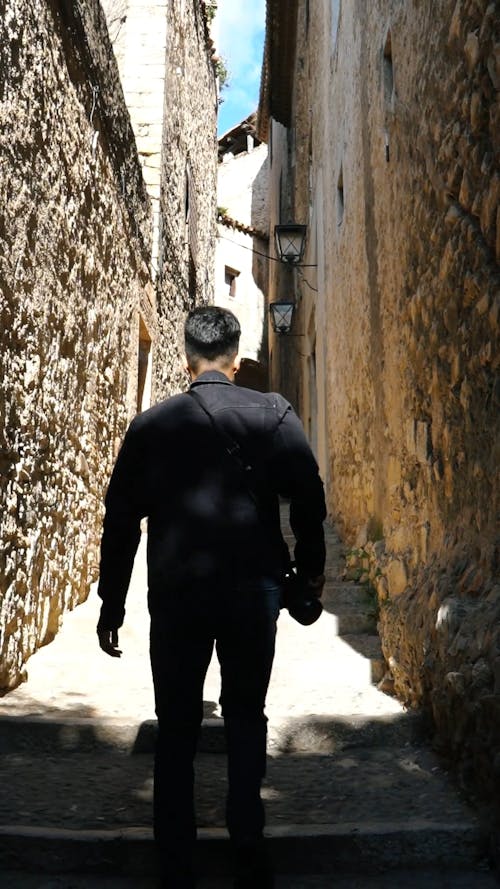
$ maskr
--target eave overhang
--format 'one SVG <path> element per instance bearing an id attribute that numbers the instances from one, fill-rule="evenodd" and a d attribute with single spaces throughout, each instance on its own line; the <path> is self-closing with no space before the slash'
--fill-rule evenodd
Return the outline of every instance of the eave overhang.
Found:
<path id="1" fill-rule="evenodd" d="M 268 142 L 269 121 L 271 117 L 285 126 L 290 127 L 296 44 L 298 0 L 267 0 L 266 15 L 266 31 L 257 124 L 257 135 L 260 140 Z"/>

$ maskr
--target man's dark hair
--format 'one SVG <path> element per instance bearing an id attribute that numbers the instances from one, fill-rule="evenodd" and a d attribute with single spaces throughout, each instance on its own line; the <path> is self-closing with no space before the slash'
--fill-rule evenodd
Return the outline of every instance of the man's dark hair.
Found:
<path id="1" fill-rule="evenodd" d="M 185 348 L 188 361 L 191 366 L 195 365 L 202 359 L 213 361 L 219 358 L 229 358 L 237 353 L 241 331 L 239 321 L 231 311 L 217 306 L 208 305 L 197 307 L 189 312 L 185 324 Z"/>

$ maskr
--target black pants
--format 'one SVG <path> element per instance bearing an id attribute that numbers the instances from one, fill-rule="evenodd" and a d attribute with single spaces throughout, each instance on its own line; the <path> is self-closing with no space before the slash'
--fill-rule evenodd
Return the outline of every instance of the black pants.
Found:
<path id="1" fill-rule="evenodd" d="M 265 821 L 260 789 L 266 766 L 266 748 L 267 722 L 264 709 L 275 649 L 276 622 L 279 614 L 280 590 L 272 580 L 263 579 L 253 583 L 241 584 L 230 590 L 217 588 L 182 590 L 170 595 L 160 612 L 152 611 L 151 630 L 151 658 L 158 725 L 154 790 L 154 833 L 163 875 L 179 885 L 192 885 L 192 861 L 196 830 L 193 794 L 194 775 L 193 762 L 203 711 L 203 685 L 215 642 L 221 669 L 221 704 L 227 743 L 228 765 L 228 791 L 226 817 L 230 837 L 236 846 L 259 841 Z"/>

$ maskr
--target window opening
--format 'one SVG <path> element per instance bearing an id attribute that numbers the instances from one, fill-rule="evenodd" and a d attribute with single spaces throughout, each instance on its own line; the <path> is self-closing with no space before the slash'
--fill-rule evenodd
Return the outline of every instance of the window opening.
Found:
<path id="1" fill-rule="evenodd" d="M 189 224 L 190 216 L 190 203 L 191 181 L 191 176 L 190 172 L 189 165 L 186 166 L 185 185 L 185 220 L 186 224 Z"/>
<path id="2" fill-rule="evenodd" d="M 337 40 L 339 22 L 340 14 L 340 0 L 332 0 L 331 5 L 331 44 L 332 52 L 334 51 L 336 46 Z"/>
<path id="3" fill-rule="evenodd" d="M 341 165 L 337 186 L 337 224 L 340 225 L 342 224 L 344 216 L 344 194 L 343 173 L 343 169 Z"/>
<path id="4" fill-rule="evenodd" d="M 191 304 L 193 307 L 196 303 L 197 287 L 197 277 L 196 266 L 192 251 L 190 245 L 189 250 L 188 273 L 188 287 Z"/>
<path id="5" fill-rule="evenodd" d="M 231 298 L 235 298 L 236 294 L 236 285 L 237 279 L 240 273 L 239 271 L 226 266 L 225 269 L 225 284 L 227 288 L 227 295 Z"/>
<path id="6" fill-rule="evenodd" d="M 392 51 L 392 35 L 389 29 L 385 42 L 383 54 L 383 78 L 384 96 L 387 103 L 391 103 L 393 99 L 394 85 L 394 75 Z"/>

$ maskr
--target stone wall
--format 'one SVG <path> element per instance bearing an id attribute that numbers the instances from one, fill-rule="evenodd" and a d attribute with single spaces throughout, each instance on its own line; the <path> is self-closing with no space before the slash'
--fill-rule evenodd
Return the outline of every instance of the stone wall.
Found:
<path id="1" fill-rule="evenodd" d="M 299 4 L 292 119 L 286 130 L 274 122 L 271 174 L 275 221 L 284 205 L 296 221 L 309 223 L 307 261 L 318 267 L 296 275 L 297 330 L 305 334 L 304 358 L 293 356 L 290 342 L 275 343 L 292 371 L 301 413 L 310 411 L 313 385 L 325 422 L 315 425 L 330 510 L 379 593 L 383 645 L 398 694 L 412 706 L 424 704 L 432 710 L 441 743 L 455 757 L 465 778 L 475 777 L 486 795 L 498 799 L 500 723 L 500 543 L 498 537 L 499 401 L 500 220 L 499 115 L 500 58 L 498 9 L 488 0 L 448 0 L 407 5 L 391 0 Z M 283 286 L 283 274 L 274 268 L 274 290 Z"/>
<path id="2" fill-rule="evenodd" d="M 139 313 L 153 331 L 155 322 L 149 273 L 151 213 L 125 103 L 101 8 L 96 0 L 2 0 L 0 7 L 0 270 L 1 304 L 0 361 L 1 560 L 0 571 L 0 688 L 3 692 L 21 682 L 27 657 L 56 634 L 63 612 L 83 600 L 96 576 L 103 495 L 126 423 L 137 410 Z"/>
<path id="3" fill-rule="evenodd" d="M 187 378 L 183 366 L 183 323 L 186 312 L 196 304 L 214 302 L 214 264 L 216 225 L 216 186 L 217 142 L 216 138 L 217 92 L 212 48 L 204 6 L 199 0 L 173 0 L 168 6 L 167 28 L 168 38 L 168 54 L 166 74 L 160 205 L 161 221 L 158 291 L 159 341 L 154 363 L 153 398 L 158 400 L 186 386 Z"/>
<path id="4" fill-rule="evenodd" d="M 101 0 L 107 21 L 110 38 L 118 64 L 126 101 L 135 135 L 138 153 L 152 205 L 152 273 L 154 278 L 157 269 L 160 231 L 159 212 L 161 161 L 163 126 L 165 79 L 167 56 L 167 0 Z"/>

